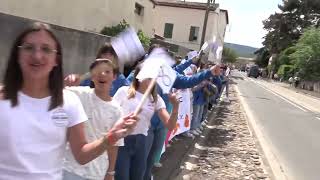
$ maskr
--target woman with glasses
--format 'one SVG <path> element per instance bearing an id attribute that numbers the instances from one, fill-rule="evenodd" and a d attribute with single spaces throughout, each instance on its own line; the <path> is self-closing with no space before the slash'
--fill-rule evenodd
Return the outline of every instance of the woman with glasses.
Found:
<path id="1" fill-rule="evenodd" d="M 62 179 L 62 166 L 66 142 L 69 142 L 72 153 L 77 162 L 81 164 L 85 164 L 96 158 L 106 151 L 106 149 L 130 132 L 135 125 L 137 118 L 133 116 L 128 116 L 122 119 L 118 122 L 107 132 L 98 139 L 90 143 L 87 142 L 84 131 L 84 122 L 88 119 L 77 96 L 71 92 L 63 89 L 62 50 L 61 45 L 47 24 L 35 23 L 20 34 L 14 42 L 10 54 L 3 82 L 3 87 L 0 92 L 0 143 L 0 179 L 13 180 L 21 179 L 50 180 Z"/>

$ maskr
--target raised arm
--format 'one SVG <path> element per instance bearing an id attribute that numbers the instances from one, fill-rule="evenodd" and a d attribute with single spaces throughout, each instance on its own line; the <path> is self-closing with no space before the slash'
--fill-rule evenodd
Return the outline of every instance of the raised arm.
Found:
<path id="1" fill-rule="evenodd" d="M 162 108 L 159 110 L 158 111 L 158 115 L 161 120 L 165 126 L 166 127 L 170 130 L 173 130 L 176 126 L 176 124 L 178 116 L 179 104 L 180 102 L 175 93 L 171 93 L 170 95 L 169 93 L 169 100 L 173 107 L 171 114 L 170 115 L 166 109 L 167 108 Z"/>
<path id="2" fill-rule="evenodd" d="M 85 137 L 84 127 L 84 123 L 78 124 L 69 128 L 68 129 L 67 138 L 70 144 L 71 149 L 74 156 L 78 163 L 83 165 L 98 157 L 99 156 L 116 143 L 119 139 L 123 138 L 132 131 L 135 126 L 137 121 L 137 117 L 132 115 L 128 115 L 118 122 L 104 135 L 101 138 L 90 143 L 88 143 Z"/>
<path id="3" fill-rule="evenodd" d="M 220 67 L 216 65 L 207 70 L 205 70 L 190 77 L 185 76 L 178 74 L 173 86 L 173 88 L 180 89 L 184 89 L 193 87 L 202 82 L 203 80 L 208 79 L 211 77 L 212 77 L 216 76 L 220 74 Z"/>

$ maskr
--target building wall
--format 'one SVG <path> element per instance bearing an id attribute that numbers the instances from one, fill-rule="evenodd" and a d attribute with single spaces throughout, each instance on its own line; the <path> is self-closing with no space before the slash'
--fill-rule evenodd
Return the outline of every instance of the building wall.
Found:
<path id="1" fill-rule="evenodd" d="M 104 43 L 109 41 L 111 39 L 109 37 L 97 34 L 86 32 L 70 29 L 63 27 L 52 25 L 52 27 L 60 42 L 62 46 L 63 52 L 63 66 L 65 74 L 76 73 L 83 73 L 88 71 L 90 65 L 95 58 L 96 54 L 98 50 Z M 0 83 L 1 83 L 3 76 L 4 71 L 7 65 L 7 62 L 12 44 L 18 34 L 26 27 L 33 22 L 32 20 L 14 16 L 0 13 L 0 28 L 0 37 Z"/>
<path id="2" fill-rule="evenodd" d="M 109 24 L 109 22 L 112 22 L 112 17 L 110 13 L 110 0 L 90 0 L 89 4 L 87 0 L 80 0 L 74 1 L 66 0 L 30 0 L 21 2 L 20 0 L 1 0 L 0 7 L 0 12 L 13 15 L 32 19 L 46 22 L 57 25 L 80 30 L 89 31 L 100 31 L 105 24 Z"/>
<path id="3" fill-rule="evenodd" d="M 144 32 L 150 37 L 152 37 L 154 33 L 153 29 L 154 15 L 155 10 L 153 7 L 153 3 L 149 0 L 109 0 L 110 2 L 112 1 L 112 8 L 110 8 L 110 12 L 107 12 L 112 15 L 111 20 L 113 25 L 115 25 L 119 23 L 122 19 L 124 19 L 137 30 L 141 29 Z M 138 15 L 134 12 L 135 8 L 135 3 L 138 3 L 144 7 L 144 12 L 142 16 Z"/>
<path id="4" fill-rule="evenodd" d="M 7 14 L 18 16 L 45 22 L 79 30 L 93 32 L 98 32 L 105 26 L 110 26 L 118 24 L 123 18 L 137 29 L 143 30 L 147 35 L 152 36 L 153 34 L 152 26 L 153 18 L 153 3 L 149 0 L 89 0 L 41 0 L 43 1 L 35 0 L 30 0 L 22 2 L 19 0 L 1 0 L 0 5 L 0 12 Z M 135 6 L 135 2 L 137 2 L 145 7 L 143 16 L 139 16 L 134 12 Z"/>
<path id="5" fill-rule="evenodd" d="M 190 49 L 199 50 L 202 33 L 203 21 L 205 14 L 204 10 L 154 5 L 150 0 L 89 0 L 69 0 L 65 1 L 61 0 L 28 0 L 23 3 L 19 0 L 1 0 L 0 5 L 0 12 L 7 14 L 23 17 L 78 30 L 92 32 L 99 32 L 105 26 L 110 26 L 118 24 L 121 20 L 125 19 L 130 24 L 137 30 L 141 29 L 145 32 L 147 36 L 151 37 L 155 34 L 163 36 L 165 23 L 174 23 L 173 39 L 166 39 L 168 42 L 189 48 Z M 223 36 L 226 25 L 226 14 L 218 9 L 214 12 L 211 11 L 209 14 L 205 41 L 212 41 L 213 36 L 216 36 L 219 44 L 223 45 L 224 38 Z M 199 27 L 198 41 L 189 41 L 190 27 L 193 26 Z M 137 15 L 134 11 L 136 2 L 144 7 L 144 12 L 142 16 Z M 209 53 L 209 58 L 213 57 Z"/>
<path id="6" fill-rule="evenodd" d="M 173 28 L 172 39 L 165 39 L 169 42 L 187 47 L 191 49 L 197 50 L 199 49 L 203 23 L 203 18 L 206 12 L 203 10 L 190 9 L 174 7 L 162 6 L 156 6 L 155 19 L 156 20 L 155 25 L 155 33 L 161 36 L 164 36 L 164 31 L 165 23 L 170 23 L 174 24 Z M 189 40 L 190 26 L 194 26 L 199 27 L 199 33 L 197 41 L 191 42 Z M 207 28 L 210 29 L 210 26 Z"/>
<path id="7" fill-rule="evenodd" d="M 200 50 L 200 45 L 202 33 L 203 24 L 204 22 L 205 10 L 191 9 L 175 7 L 161 6 L 156 6 L 156 10 L 154 20 L 155 18 L 155 33 L 161 36 L 164 36 L 164 31 L 165 23 L 170 23 L 174 24 L 172 38 L 170 39 L 166 39 L 166 41 L 184 46 L 194 50 Z M 225 28 L 227 24 L 225 18 L 226 20 L 226 14 L 220 14 L 220 10 L 218 8 L 215 12 L 211 11 L 208 17 L 207 28 L 206 32 L 205 41 L 212 42 L 214 35 L 220 41 L 219 44 L 223 44 L 224 40 L 224 34 Z M 199 27 L 199 32 L 197 41 L 189 41 L 190 27 L 192 26 Z"/>

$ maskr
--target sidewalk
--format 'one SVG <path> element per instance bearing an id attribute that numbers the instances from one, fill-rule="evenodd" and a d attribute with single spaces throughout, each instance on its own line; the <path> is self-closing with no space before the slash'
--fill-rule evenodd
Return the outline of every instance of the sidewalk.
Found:
<path id="1" fill-rule="evenodd" d="M 281 82 L 272 82 L 282 87 L 284 87 L 291 90 L 296 92 L 299 93 L 300 93 L 311 96 L 318 98 L 320 98 L 320 93 L 312 91 L 304 90 L 306 89 L 296 88 L 294 87 L 289 85 L 289 84 Z"/>
<path id="2" fill-rule="evenodd" d="M 299 89 L 292 88 L 290 87 L 286 87 L 285 84 L 277 82 L 271 82 L 263 80 L 262 81 L 258 81 L 258 83 L 271 90 L 290 100 L 291 101 L 296 103 L 302 106 L 308 110 L 315 113 L 320 113 L 320 97 L 312 96 L 310 92 L 307 93 L 309 94 L 303 93 L 306 91 Z"/>
<path id="3" fill-rule="evenodd" d="M 183 137 L 178 137 L 178 140 L 174 141 L 172 147 L 168 148 L 162 159 L 163 168 L 156 168 L 154 172 L 155 180 L 222 180 L 269 179 L 264 168 L 259 151 L 255 143 L 255 139 L 251 134 L 244 114 L 240 103 L 233 86 L 230 86 L 230 104 L 222 104 L 209 114 L 209 122 L 201 136 L 193 140 Z"/>

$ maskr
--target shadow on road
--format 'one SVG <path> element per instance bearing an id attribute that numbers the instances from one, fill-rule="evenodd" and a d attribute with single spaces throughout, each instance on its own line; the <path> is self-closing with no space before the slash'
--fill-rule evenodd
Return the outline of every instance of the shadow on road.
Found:
<path id="1" fill-rule="evenodd" d="M 170 148 L 167 148 L 165 153 L 162 157 L 161 162 L 164 165 L 160 168 L 154 168 L 153 172 L 155 180 L 166 180 L 173 179 L 184 170 L 181 167 L 189 156 L 188 155 L 197 151 L 199 156 L 206 156 L 209 149 L 214 148 L 223 148 L 228 142 L 233 141 L 236 135 L 235 131 L 231 129 L 227 129 L 222 123 L 227 120 L 227 116 L 230 116 L 232 113 L 228 107 L 229 104 L 234 102 L 231 99 L 231 103 L 220 103 L 220 105 L 208 115 L 209 121 L 207 127 L 200 137 L 193 139 L 182 136 L 179 136 L 174 139 Z M 197 146 L 204 148 L 199 150 Z M 234 91 L 229 93 L 235 93 Z"/>
<path id="2" fill-rule="evenodd" d="M 236 80 L 244 80 L 244 78 L 239 76 L 232 76 L 230 77 Z"/>

